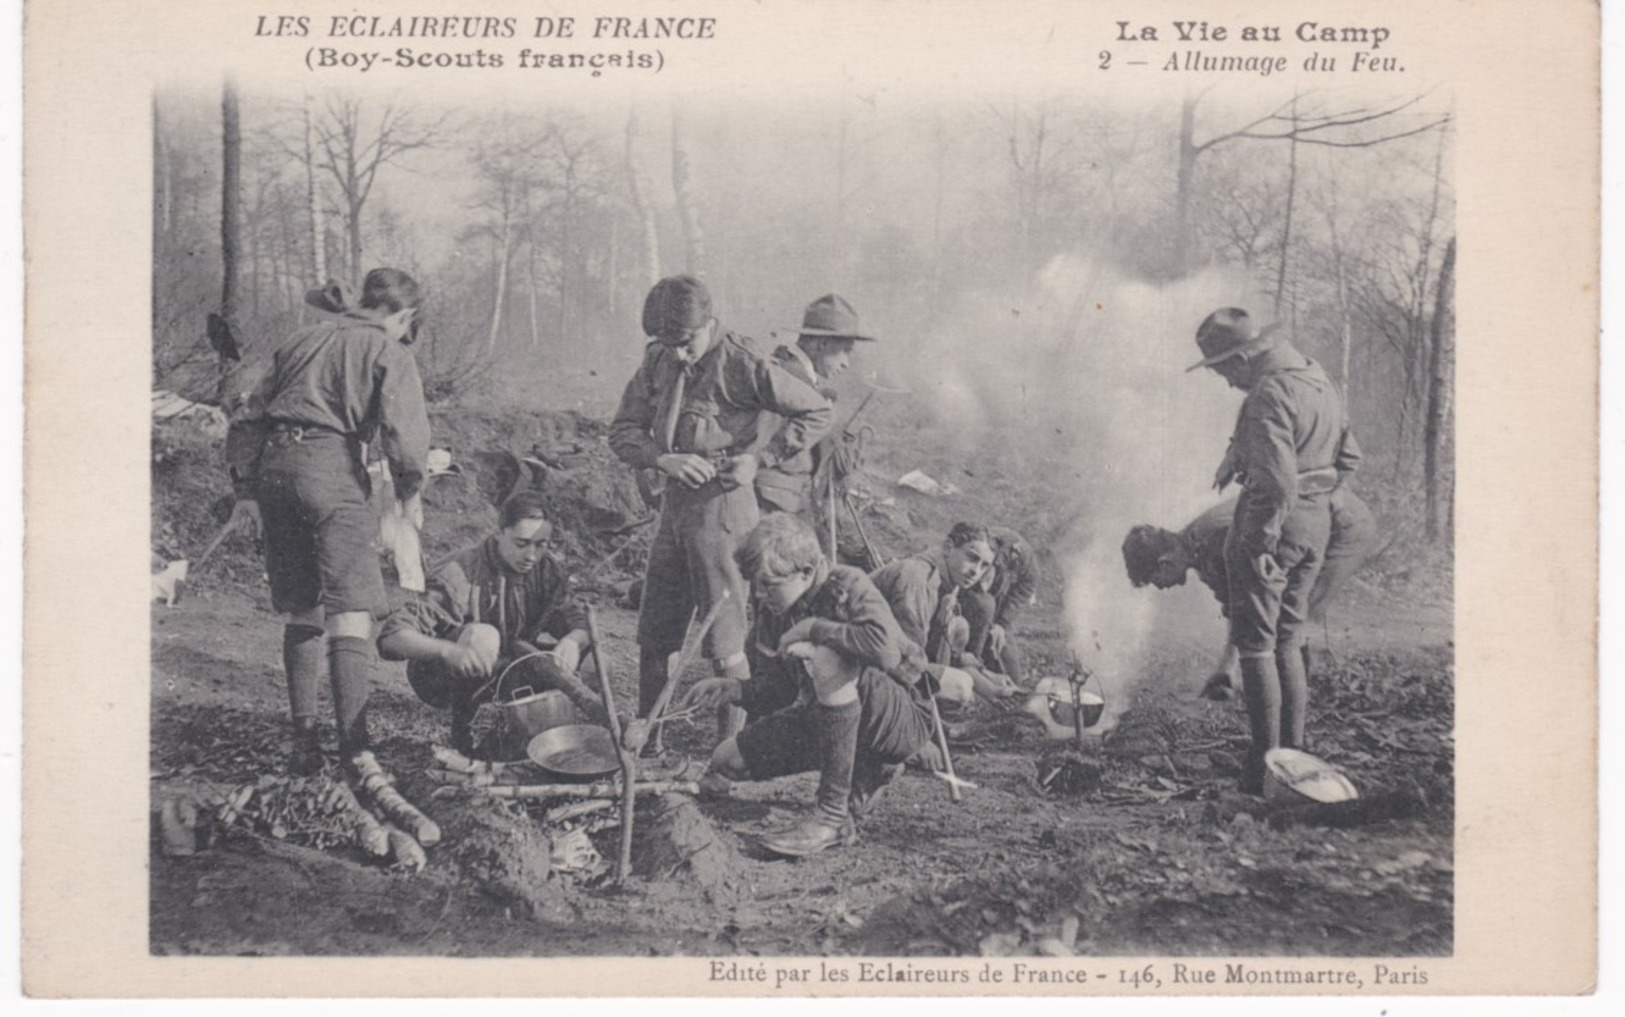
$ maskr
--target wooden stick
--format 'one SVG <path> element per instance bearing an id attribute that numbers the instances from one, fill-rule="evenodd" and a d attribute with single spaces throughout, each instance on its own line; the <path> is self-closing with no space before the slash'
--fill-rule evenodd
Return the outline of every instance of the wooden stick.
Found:
<path id="1" fill-rule="evenodd" d="M 617 799 L 623 794 L 618 782 L 600 782 L 591 784 L 527 785 L 493 786 L 482 788 L 483 792 L 501 798 L 547 798 L 556 797 Z M 634 793 L 657 794 L 675 792 L 697 795 L 700 789 L 696 781 L 642 781 L 633 786 Z"/>
<path id="2" fill-rule="evenodd" d="M 675 664 L 669 668 L 666 682 L 649 714 L 645 719 L 652 723 L 658 720 L 670 701 L 680 678 L 722 609 L 731 597 L 731 591 L 725 590 L 713 604 L 690 641 L 679 652 Z"/>
<path id="3" fill-rule="evenodd" d="M 223 542 L 236 528 L 233 522 L 228 520 L 209 542 L 194 564 L 189 568 L 200 569 L 204 565 Z"/>
<path id="4" fill-rule="evenodd" d="M 550 823 L 560 823 L 586 815 L 614 809 L 617 804 L 612 800 L 589 799 L 551 809 L 544 815 L 544 821 Z"/>
<path id="5" fill-rule="evenodd" d="M 960 788 L 960 782 L 955 773 L 949 750 L 947 738 L 934 693 L 927 689 L 927 697 L 933 721 L 938 748 L 942 755 L 951 801 L 955 803 L 961 802 L 963 797 Z"/>
<path id="6" fill-rule="evenodd" d="M 631 853 L 634 822 L 636 773 L 636 759 L 623 743 L 620 721 L 615 708 L 610 676 L 601 651 L 602 643 L 594 608 L 589 605 L 586 610 L 588 632 L 599 680 L 602 699 L 621 769 L 622 779 L 621 809 L 622 819 L 616 875 L 616 884 L 623 884 L 631 870 Z"/>

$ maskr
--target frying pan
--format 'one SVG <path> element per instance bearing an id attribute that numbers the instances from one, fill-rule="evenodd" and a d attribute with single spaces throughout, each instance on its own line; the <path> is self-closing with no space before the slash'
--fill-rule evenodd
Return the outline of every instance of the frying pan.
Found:
<path id="1" fill-rule="evenodd" d="M 587 724 L 572 724 L 551 728 L 534 736 L 528 744 L 526 754 L 530 761 L 542 769 L 569 776 L 594 777 L 607 775 L 619 770 L 619 760 L 613 737 L 606 728 Z"/>

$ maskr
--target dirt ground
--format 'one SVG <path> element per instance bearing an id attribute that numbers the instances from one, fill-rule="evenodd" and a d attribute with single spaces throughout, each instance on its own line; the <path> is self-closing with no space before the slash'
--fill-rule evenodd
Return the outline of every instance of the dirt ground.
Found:
<path id="1" fill-rule="evenodd" d="M 723 845 L 708 873 L 655 873 L 616 888 L 607 881 L 555 875 L 544 900 L 522 907 L 461 872 L 446 845 L 430 849 L 428 869 L 413 875 L 387 870 L 347 845 L 312 848 L 234 828 L 191 857 L 151 853 L 150 947 L 157 954 L 254 955 L 891 955 L 1021 954 L 1444 955 L 1453 949 L 1453 678 L 1448 576 L 1420 578 L 1391 569 L 1364 574 L 1335 614 L 1332 666 L 1312 682 L 1311 748 L 1353 778 L 1374 809 L 1341 826 L 1294 822 L 1235 792 L 1234 767 L 1247 742 L 1241 706 L 1198 699 L 1219 627 L 1209 618 L 1194 636 L 1170 620 L 1132 685 L 1132 698 L 1113 731 L 1077 749 L 1045 738 L 1036 721 L 1017 710 L 983 705 L 952 720 L 958 772 L 977 786 L 953 805 L 942 782 L 915 770 L 902 775 L 862 824 L 860 843 L 796 862 L 765 857 L 752 835 L 794 823 L 811 801 L 815 775 L 737 786 L 731 798 L 698 803 Z M 280 665 L 280 629 L 247 547 L 231 550 L 176 608 L 153 607 L 151 800 L 226 792 L 279 768 L 286 744 L 286 700 Z M 1071 523 L 1015 508 L 1032 487 L 987 471 L 978 478 L 950 477 L 968 493 L 936 501 L 899 492 L 885 534 L 917 532 L 922 547 L 954 517 L 995 519 L 1019 527 L 1042 546 Z M 371 717 L 379 755 L 410 792 L 431 789 L 422 776 L 446 721 L 414 698 L 398 665 L 383 665 L 376 678 Z M 210 457 L 183 441 L 155 442 L 155 553 L 171 554 L 209 534 Z M 636 679 L 635 615 L 618 596 L 641 562 L 632 545 L 582 585 L 598 611 L 618 701 L 631 702 Z M 1068 656 L 1059 567 L 1046 559 L 1039 604 L 1016 627 L 1034 676 L 1065 674 Z M 579 572 L 621 545 L 608 522 L 567 547 Z M 440 497 L 458 536 L 490 523 L 470 495 Z M 713 733 L 708 725 L 675 728 L 670 747 L 703 763 Z M 1217 615 L 1205 590 L 1166 595 L 1169 607 Z M 867 480 L 879 495 L 901 471 L 881 455 Z M 599 436 L 585 424 L 575 434 L 592 455 L 602 455 Z M 1043 780 L 1064 764 L 1081 786 Z M 613 858 L 614 830 L 594 835 L 600 851 Z M 485 425 L 469 442 L 514 439 Z"/>

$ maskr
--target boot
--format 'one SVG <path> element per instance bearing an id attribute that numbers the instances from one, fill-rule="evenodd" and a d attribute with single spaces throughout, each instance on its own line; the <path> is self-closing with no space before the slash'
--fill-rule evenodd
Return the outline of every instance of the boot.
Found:
<path id="1" fill-rule="evenodd" d="M 852 845 L 857 839 L 856 828 L 850 817 L 835 822 L 816 811 L 790 830 L 762 837 L 760 843 L 764 848 L 776 854 L 788 857 L 804 857 L 819 853 L 831 847 Z"/>
<path id="2" fill-rule="evenodd" d="M 1218 671 L 1209 676 L 1200 694 L 1201 698 L 1220 702 L 1230 700 L 1234 693 L 1234 683 L 1231 675 L 1222 671 Z"/>
<path id="3" fill-rule="evenodd" d="M 1280 745 L 1282 705 L 1282 689 L 1275 656 L 1243 656 L 1241 660 L 1241 672 L 1251 738 L 1251 745 L 1243 767 L 1241 789 L 1244 794 L 1259 795 L 1263 794 L 1264 755 Z"/>
<path id="4" fill-rule="evenodd" d="M 325 768 L 326 759 L 323 753 L 315 724 L 311 718 L 301 717 L 293 720 L 293 745 L 290 752 L 287 766 L 290 774 L 297 777 L 315 776 Z"/>
<path id="5" fill-rule="evenodd" d="M 791 830 L 762 838 L 762 846 L 775 853 L 795 857 L 817 853 L 830 847 L 853 842 L 855 831 L 848 812 L 848 803 L 852 791 L 861 707 L 856 701 L 835 706 L 819 704 L 813 711 L 814 731 L 821 767 L 814 813 Z"/>

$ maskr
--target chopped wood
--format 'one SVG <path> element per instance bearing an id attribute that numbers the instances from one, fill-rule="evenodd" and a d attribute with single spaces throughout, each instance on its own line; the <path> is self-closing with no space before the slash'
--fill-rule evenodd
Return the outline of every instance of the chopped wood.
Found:
<path id="1" fill-rule="evenodd" d="M 501 798 L 540 798 L 561 797 L 618 799 L 621 794 L 620 782 L 601 782 L 589 784 L 491 786 L 483 789 L 485 793 Z M 651 794 L 678 792 L 696 795 L 700 792 L 698 783 L 691 781 L 650 781 L 636 783 L 633 788 L 634 793 Z"/>

